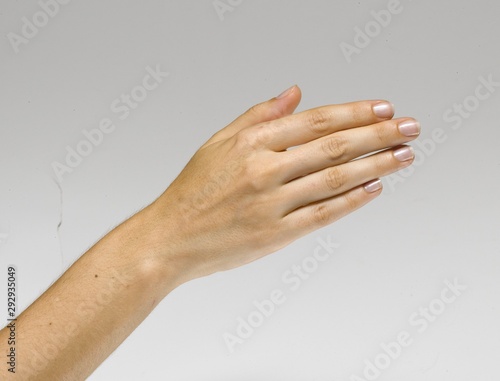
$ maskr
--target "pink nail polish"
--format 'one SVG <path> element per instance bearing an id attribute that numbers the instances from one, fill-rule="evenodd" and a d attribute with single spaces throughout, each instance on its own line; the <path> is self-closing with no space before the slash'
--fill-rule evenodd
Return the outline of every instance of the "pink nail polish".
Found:
<path id="1" fill-rule="evenodd" d="M 377 191 L 381 189 L 382 187 L 382 183 L 380 179 L 376 179 L 369 182 L 364 185 L 364 189 L 369 193 L 372 193 Z"/>
<path id="2" fill-rule="evenodd" d="M 277 99 L 281 99 L 284 98 L 289 95 L 293 92 L 296 86 L 297 85 L 293 85 L 293 86 L 289 88 L 276 97 Z"/>
<path id="3" fill-rule="evenodd" d="M 413 148 L 409 146 L 405 146 L 394 151 L 393 153 L 396 159 L 402 162 L 412 159 L 414 157 L 414 153 Z"/>
<path id="4" fill-rule="evenodd" d="M 389 118 L 393 116 L 394 114 L 394 107 L 392 103 L 386 102 L 380 102 L 372 107 L 374 113 L 377 117 L 382 118 Z"/>
<path id="5" fill-rule="evenodd" d="M 420 123 L 417 121 L 413 120 L 409 120 L 399 124 L 398 127 L 401 134 L 409 137 L 418 135 L 420 132 Z"/>

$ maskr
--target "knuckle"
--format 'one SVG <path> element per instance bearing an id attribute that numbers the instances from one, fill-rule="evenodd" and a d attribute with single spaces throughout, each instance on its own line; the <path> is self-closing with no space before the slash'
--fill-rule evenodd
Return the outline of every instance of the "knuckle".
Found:
<path id="1" fill-rule="evenodd" d="M 374 156 L 373 159 L 373 166 L 375 171 L 379 173 L 385 173 L 389 167 L 391 167 L 392 163 L 391 162 L 391 158 L 392 158 L 390 153 L 385 153 L 387 154 L 379 154 Z"/>
<path id="2" fill-rule="evenodd" d="M 319 108 L 312 110 L 308 113 L 308 124 L 312 131 L 315 133 L 323 135 L 327 133 L 329 129 L 330 114 L 324 109 Z"/>
<path id="3" fill-rule="evenodd" d="M 335 168 L 331 168 L 325 172 L 325 180 L 328 190 L 333 192 L 337 191 L 344 186 L 344 185 L 346 181 L 346 177 L 345 172 L 337 167 L 333 167 Z"/>
<path id="4" fill-rule="evenodd" d="M 267 102 L 262 102 L 251 107 L 244 113 L 248 115 L 252 118 L 259 120 L 272 120 L 281 117 L 283 114 L 283 109 L 273 107 Z"/>
<path id="5" fill-rule="evenodd" d="M 235 137 L 237 145 L 249 148 L 257 149 L 263 146 L 270 139 L 270 135 L 269 126 L 262 124 L 264 125 L 259 125 L 239 131 Z"/>
<path id="6" fill-rule="evenodd" d="M 268 144 L 271 139 L 272 135 L 272 131 L 270 123 L 264 123 L 258 125 L 251 129 L 249 133 L 252 137 L 252 147 L 255 149 L 260 148 Z"/>
<path id="7" fill-rule="evenodd" d="M 312 213 L 312 219 L 315 224 L 320 225 L 325 225 L 329 223 L 331 219 L 332 218 L 331 213 L 327 205 L 325 204 L 318 204 L 313 208 Z"/>
<path id="8" fill-rule="evenodd" d="M 243 185 L 242 192 L 260 193 L 268 188 L 275 178 L 276 168 L 274 165 L 263 165 L 258 163 L 263 161 L 254 157 L 251 161 L 247 161 L 246 165 L 241 172 L 239 177 Z"/>
<path id="9" fill-rule="evenodd" d="M 252 116 L 252 117 L 256 117 L 260 116 L 261 110 L 261 104 L 257 104 L 252 106 L 246 111 L 246 114 Z"/>
<path id="10" fill-rule="evenodd" d="M 252 166 L 247 166 L 244 170 L 242 174 L 242 179 L 244 179 L 244 186 L 247 191 L 256 192 L 261 192 L 264 188 L 264 177 L 262 173 Z"/>
<path id="11" fill-rule="evenodd" d="M 264 102 L 255 105 L 251 107 L 246 111 L 246 115 L 250 116 L 253 120 L 266 121 L 273 120 L 279 118 L 283 115 L 283 109 L 273 107 L 272 108 L 268 102 Z"/>
<path id="12" fill-rule="evenodd" d="M 351 194 L 346 194 L 344 197 L 344 201 L 348 212 L 356 210 L 359 206 L 358 200 Z"/>
<path id="13" fill-rule="evenodd" d="M 348 141 L 343 137 L 337 136 L 339 137 L 335 137 L 329 138 L 324 140 L 322 144 L 322 150 L 328 157 L 332 161 L 337 161 L 343 158 L 346 153 L 348 149 Z"/>
<path id="14" fill-rule="evenodd" d="M 388 140 L 389 136 L 390 138 L 389 133 L 390 129 L 388 129 L 386 123 L 380 123 L 375 126 L 375 130 L 376 136 L 379 142 L 384 143 Z"/>
<path id="15" fill-rule="evenodd" d="M 236 133 L 233 137 L 234 145 L 236 149 L 240 151 L 244 148 L 246 148 L 248 139 L 249 139 L 247 130 L 245 129 L 246 130 L 241 130 Z"/>
<path id="16" fill-rule="evenodd" d="M 365 104 L 361 103 L 353 103 L 351 109 L 351 119 L 357 124 L 363 124 L 367 119 L 367 115 L 366 108 Z"/>

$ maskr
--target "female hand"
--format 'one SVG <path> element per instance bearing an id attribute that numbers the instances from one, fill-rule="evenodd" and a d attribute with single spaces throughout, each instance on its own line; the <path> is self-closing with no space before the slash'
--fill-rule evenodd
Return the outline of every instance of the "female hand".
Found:
<path id="1" fill-rule="evenodd" d="M 164 262 L 178 266 L 185 281 L 243 265 L 277 250 L 306 234 L 331 223 L 365 205 L 380 194 L 382 185 L 379 178 L 409 166 L 414 159 L 412 148 L 403 144 L 416 138 L 420 130 L 419 123 L 409 117 L 393 119 L 393 106 L 388 102 L 379 100 L 363 101 L 315 108 L 292 115 L 301 98 L 300 88 L 294 86 L 280 96 L 255 106 L 209 139 L 196 153 L 173 183 L 148 209 L 154 214 L 154 233 L 158 243 L 158 252 Z"/>

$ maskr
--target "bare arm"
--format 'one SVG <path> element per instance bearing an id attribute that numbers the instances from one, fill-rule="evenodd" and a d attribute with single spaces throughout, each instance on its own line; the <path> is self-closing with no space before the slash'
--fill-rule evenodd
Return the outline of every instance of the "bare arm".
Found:
<path id="1" fill-rule="evenodd" d="M 108 234 L 77 261 L 45 293 L 20 315 L 16 322 L 18 364 L 15 374 L 8 373 L 4 365 L 0 371 L 0 379 L 4 380 L 9 376 L 17 380 L 83 380 L 119 346 L 123 341 L 170 291 L 179 284 L 178 272 L 173 264 L 160 266 L 154 256 L 158 252 L 154 246 L 149 227 L 152 221 L 146 208 Z M 0 331 L 0 347 L 6 352 L 8 330 Z"/>
<path id="2" fill-rule="evenodd" d="M 152 204 L 113 230 L 73 264 L 69 270 L 20 316 L 17 322 L 18 348 L 22 362 L 14 376 L 0 367 L 0 379 L 37 380 L 81 380 L 86 378 L 115 350 L 169 292 L 189 280 L 243 265 L 280 249 L 301 236 L 341 218 L 376 198 L 382 192 L 378 178 L 408 166 L 413 160 L 412 150 L 401 145 L 418 136 L 419 128 L 411 118 L 393 119 L 392 105 L 382 101 L 367 101 L 322 107 L 291 115 L 300 101 L 300 89 L 296 86 L 284 96 L 272 99 L 254 107 L 212 137 L 194 156 L 170 187 Z M 7 329 L 0 331 L 0 352 L 7 354 Z M 373 155 L 357 160 L 352 159 L 381 150 Z"/>

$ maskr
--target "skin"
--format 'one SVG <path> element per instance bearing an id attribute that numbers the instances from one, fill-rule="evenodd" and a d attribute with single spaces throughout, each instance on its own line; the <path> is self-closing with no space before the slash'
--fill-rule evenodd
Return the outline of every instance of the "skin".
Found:
<path id="1" fill-rule="evenodd" d="M 78 260 L 38 299 L 19 316 L 16 325 L 18 365 L 14 374 L 8 372 L 6 365 L 0 366 L 0 379 L 33 380 L 84 380 L 106 359 L 171 291 L 190 280 L 241 266 L 282 248 L 296 239 L 337 220 L 375 199 L 383 190 L 364 189 L 366 183 L 409 166 L 414 158 L 402 161 L 395 158 L 394 151 L 415 138 L 419 133 L 409 137 L 400 133 L 397 125 L 412 118 L 393 119 L 393 112 L 381 117 L 374 114 L 373 106 L 388 103 L 377 100 L 325 106 L 293 114 L 300 101 L 301 91 L 295 85 L 284 96 L 256 105 L 213 136 L 198 150 L 177 178 L 160 197 L 106 235 Z M 9 329 L 0 330 L 0 352 L 3 359 L 10 352 L 7 343 Z"/>

